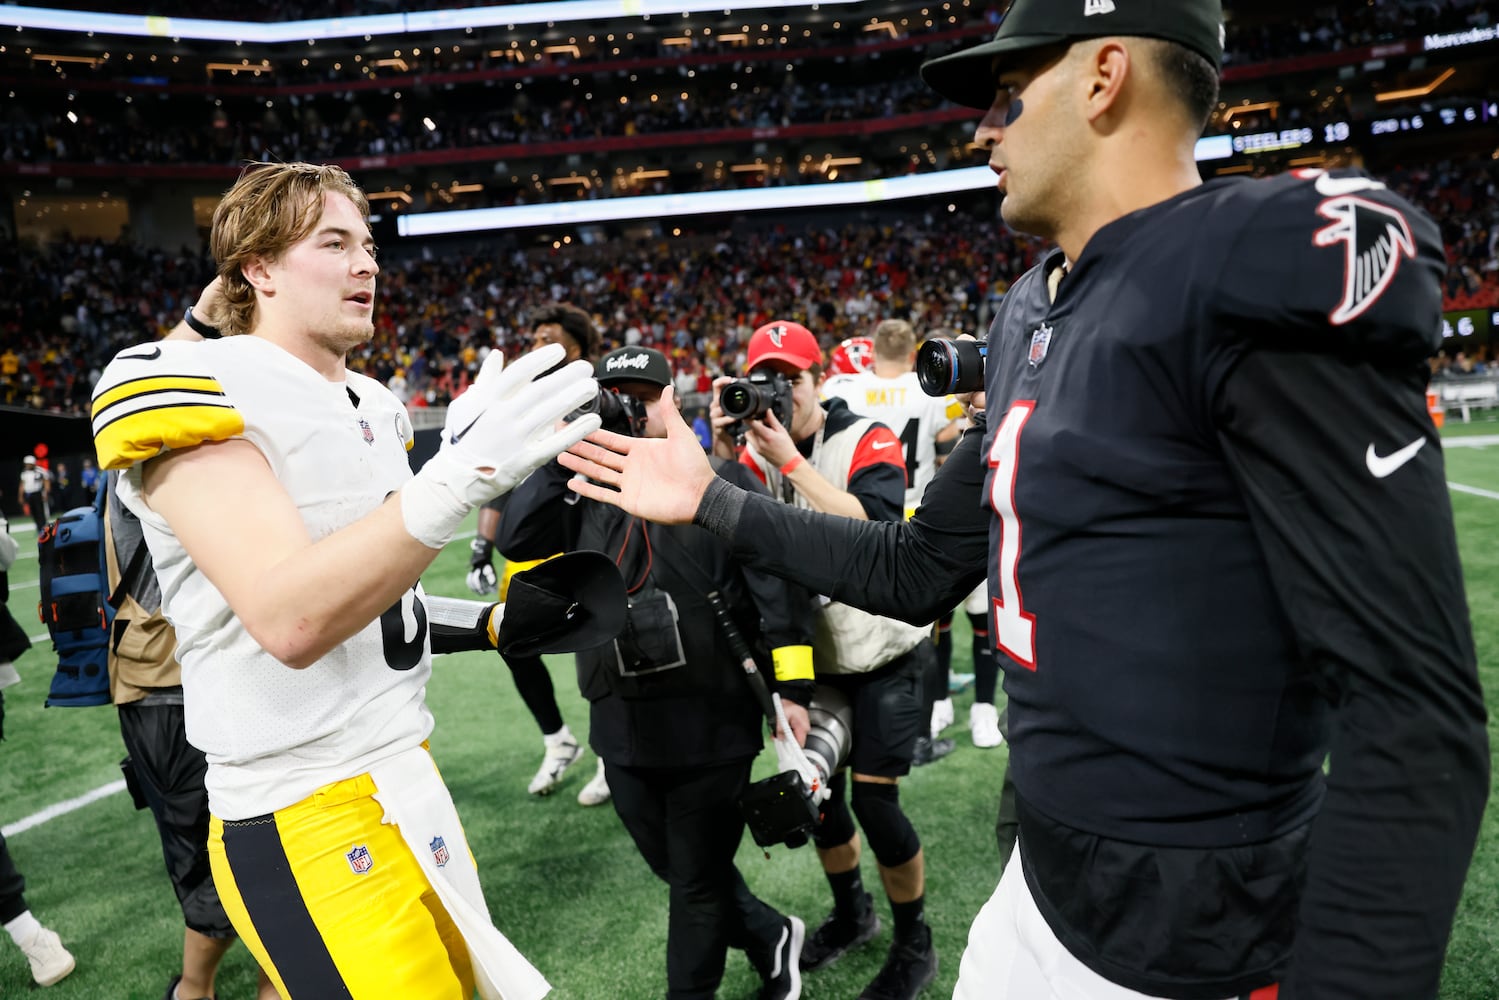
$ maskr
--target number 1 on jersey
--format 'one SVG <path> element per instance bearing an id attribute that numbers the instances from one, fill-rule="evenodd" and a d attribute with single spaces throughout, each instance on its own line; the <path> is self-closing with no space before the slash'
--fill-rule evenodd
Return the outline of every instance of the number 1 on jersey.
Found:
<path id="1" fill-rule="evenodd" d="M 1018 561 L 1021 549 L 1021 528 L 1014 504 L 1014 489 L 1018 468 L 1018 450 L 1020 435 L 1035 406 L 1035 401 L 1018 401 L 1007 411 L 997 429 L 987 462 L 992 470 L 990 504 L 1002 524 L 996 572 L 999 596 L 991 599 L 993 624 L 997 647 L 1026 669 L 1035 670 L 1034 616 L 1024 612 L 1018 578 Z"/>

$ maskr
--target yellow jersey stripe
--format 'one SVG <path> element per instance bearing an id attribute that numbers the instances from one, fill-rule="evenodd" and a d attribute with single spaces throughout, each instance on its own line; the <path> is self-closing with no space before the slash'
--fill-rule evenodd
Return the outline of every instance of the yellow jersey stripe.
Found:
<path id="1" fill-rule="evenodd" d="M 100 469 L 122 469 L 154 457 L 165 450 L 186 448 L 206 442 L 219 441 L 242 435 L 245 429 L 243 416 L 228 404 L 206 404 L 196 405 L 180 403 L 168 406 L 140 409 L 108 422 L 95 432 L 95 445 Z"/>
<path id="2" fill-rule="evenodd" d="M 101 413 L 117 403 L 147 395 L 169 391 L 179 391 L 224 396 L 224 392 L 218 380 L 209 376 L 173 375 L 159 375 L 134 379 L 118 384 L 95 397 L 92 404 L 91 417 L 97 420 Z"/>

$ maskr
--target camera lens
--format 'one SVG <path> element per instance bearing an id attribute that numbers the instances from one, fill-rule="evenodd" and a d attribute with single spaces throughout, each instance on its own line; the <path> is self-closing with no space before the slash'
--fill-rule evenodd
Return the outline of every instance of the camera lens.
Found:
<path id="1" fill-rule="evenodd" d="M 917 352 L 916 369 L 919 385 L 927 395 L 939 397 L 954 393 L 973 392 L 984 388 L 985 344 L 977 341 L 936 338 L 923 343 Z"/>
<path id="2" fill-rule="evenodd" d="M 736 382 L 724 387 L 720 396 L 720 406 L 725 415 L 736 420 L 742 420 L 752 415 L 756 411 L 758 399 L 753 387 L 741 382 Z"/>

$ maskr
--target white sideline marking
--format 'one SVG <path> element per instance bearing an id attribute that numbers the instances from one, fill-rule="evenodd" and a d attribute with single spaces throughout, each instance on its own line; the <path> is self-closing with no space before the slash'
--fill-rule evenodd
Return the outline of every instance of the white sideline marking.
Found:
<path id="1" fill-rule="evenodd" d="M 75 798 L 51 805 L 36 813 L 0 829 L 0 835 L 8 838 L 51 820 L 82 808 L 94 802 L 124 790 L 126 786 L 124 779 L 118 779 Z"/>
<path id="2" fill-rule="evenodd" d="M 1499 444 L 1499 435 L 1478 435 L 1475 436 L 1442 438 L 1442 444 L 1443 450 L 1455 447 L 1464 447 L 1481 448 Z"/>
<path id="3" fill-rule="evenodd" d="M 1495 492 L 1461 484 L 1452 482 L 1448 482 L 1449 489 L 1459 492 L 1482 497 L 1494 500 L 1499 500 L 1499 492 Z"/>

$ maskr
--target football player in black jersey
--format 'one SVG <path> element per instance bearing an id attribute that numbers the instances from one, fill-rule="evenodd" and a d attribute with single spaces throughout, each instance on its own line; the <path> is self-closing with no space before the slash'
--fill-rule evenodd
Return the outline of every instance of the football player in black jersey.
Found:
<path id="1" fill-rule="evenodd" d="M 1268 180 L 1199 180 L 1192 149 L 1216 96 L 1221 35 L 1218 0 L 1158 0 L 1152 4 L 1016 0 L 992 42 L 927 63 L 922 75 L 947 98 L 986 111 L 976 135 L 998 173 L 1006 222 L 1059 245 L 1007 294 L 989 332 L 984 429 L 964 436 L 909 523 L 851 523 L 775 505 L 716 482 L 684 424 L 652 443 L 598 435 L 563 459 L 601 484 L 573 488 L 658 520 L 692 519 L 731 538 L 742 557 L 838 599 L 916 622 L 942 612 L 987 573 L 994 639 L 1004 668 L 1020 829 L 1017 857 L 973 925 L 955 996 L 1025 999 L 1035 996 L 1404 1000 L 1433 997 L 1489 785 L 1486 724 L 1438 436 L 1423 407 L 1424 362 L 1439 342 L 1441 241 L 1432 220 L 1368 176 L 1310 170 Z"/>

